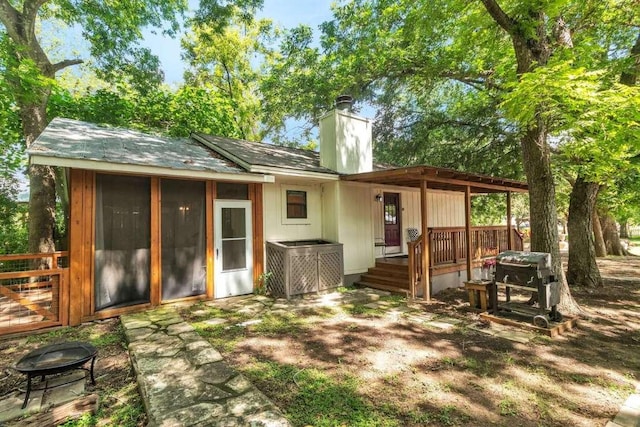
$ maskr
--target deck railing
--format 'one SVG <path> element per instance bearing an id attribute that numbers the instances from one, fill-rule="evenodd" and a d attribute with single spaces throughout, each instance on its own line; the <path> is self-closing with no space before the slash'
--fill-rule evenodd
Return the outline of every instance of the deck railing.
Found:
<path id="1" fill-rule="evenodd" d="M 422 255 L 424 248 L 424 240 L 421 234 L 417 239 L 408 243 L 408 258 L 409 278 L 411 297 L 415 299 L 417 283 L 422 280 L 423 268 Z"/>
<path id="2" fill-rule="evenodd" d="M 447 264 L 458 263 L 466 260 L 466 235 L 464 227 L 452 227 L 450 228 L 430 228 L 429 231 L 431 252 L 430 261 L 431 267 Z M 509 249 L 508 230 L 503 226 L 482 226 L 480 227 L 472 227 L 471 233 L 472 249 L 473 259 L 480 259 L 494 255 Z M 523 243 L 522 236 L 514 229 L 512 229 L 513 237 L 513 245 L 512 250 L 523 251 Z"/>
<path id="3" fill-rule="evenodd" d="M 465 227 L 439 227 L 429 229 L 429 246 L 430 250 L 429 263 L 429 268 L 466 263 L 467 252 Z M 472 227 L 471 234 L 471 239 L 473 259 L 477 260 L 495 255 L 509 249 L 508 229 L 504 226 L 482 226 L 480 227 Z M 422 264 L 423 236 L 421 235 L 415 242 L 408 242 L 408 258 L 410 281 L 410 287 L 413 296 L 417 285 L 422 277 L 423 268 Z M 523 251 L 523 242 L 522 235 L 512 228 L 513 238 L 513 250 Z"/>
<path id="4" fill-rule="evenodd" d="M 55 253 L 33 254 L 0 255 L 0 335 L 22 332 L 54 326 L 66 325 L 68 321 L 68 252 L 53 252 Z"/>

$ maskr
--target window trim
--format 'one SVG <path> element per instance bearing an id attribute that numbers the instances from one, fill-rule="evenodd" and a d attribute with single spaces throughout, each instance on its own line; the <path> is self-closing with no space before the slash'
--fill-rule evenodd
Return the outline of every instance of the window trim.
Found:
<path id="1" fill-rule="evenodd" d="M 307 225 L 311 224 L 310 212 L 312 211 L 310 206 L 312 197 L 311 192 L 311 188 L 309 187 L 290 185 L 283 185 L 281 188 L 281 223 L 284 225 Z M 291 192 L 300 192 L 305 193 L 305 203 L 306 217 L 302 218 L 292 218 L 288 217 L 288 194 Z"/>

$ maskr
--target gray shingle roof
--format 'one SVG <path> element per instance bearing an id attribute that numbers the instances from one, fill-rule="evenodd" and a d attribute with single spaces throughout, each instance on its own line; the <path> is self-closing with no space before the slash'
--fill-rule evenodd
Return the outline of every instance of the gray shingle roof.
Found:
<path id="1" fill-rule="evenodd" d="M 200 133 L 194 133 L 193 135 L 203 140 L 222 153 L 227 153 L 235 157 L 239 160 L 251 166 L 262 166 L 328 174 L 337 175 L 336 171 L 320 166 L 320 157 L 319 153 L 314 151 L 280 146 L 264 143 L 259 143 L 225 137 L 213 136 Z"/>
<path id="2" fill-rule="evenodd" d="M 174 138 L 155 136 L 121 128 L 109 128 L 70 119 L 56 118 L 47 127 L 26 152 L 30 155 L 78 160 L 90 160 L 118 164 L 148 166 L 191 171 L 199 171 L 219 173 L 245 173 L 244 169 L 196 141 L 186 138 Z"/>

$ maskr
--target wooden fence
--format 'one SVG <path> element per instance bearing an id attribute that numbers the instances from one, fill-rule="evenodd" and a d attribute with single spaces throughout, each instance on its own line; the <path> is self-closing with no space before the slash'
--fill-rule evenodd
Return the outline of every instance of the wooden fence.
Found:
<path id="1" fill-rule="evenodd" d="M 30 331 L 47 327 L 67 325 L 69 308 L 68 269 L 68 252 L 56 252 L 55 253 L 37 254 L 0 255 L 0 335 Z"/>

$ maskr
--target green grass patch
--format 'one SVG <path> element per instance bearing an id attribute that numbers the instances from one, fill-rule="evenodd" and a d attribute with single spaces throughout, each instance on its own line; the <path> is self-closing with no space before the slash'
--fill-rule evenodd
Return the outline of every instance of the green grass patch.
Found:
<path id="1" fill-rule="evenodd" d="M 295 366 L 268 361 L 251 363 L 242 372 L 261 389 L 267 393 L 285 412 L 289 420 L 295 425 L 312 425 L 318 427 L 341 426 L 396 426 L 400 425 L 397 419 L 389 414 L 394 409 L 375 406 L 368 402 L 357 391 L 359 383 L 357 378 L 348 375 L 336 379 L 316 369 L 300 369 Z"/>
<path id="2" fill-rule="evenodd" d="M 218 318 L 227 320 L 231 323 L 240 323 L 251 318 L 249 315 L 239 313 L 235 310 L 226 310 L 219 307 L 206 305 L 203 301 L 198 303 L 180 310 L 180 314 L 187 322 L 192 323 L 202 322 L 209 319 Z"/>
<path id="3" fill-rule="evenodd" d="M 343 310 L 347 313 L 354 316 L 381 317 L 385 315 L 386 310 L 380 308 L 376 308 L 366 307 L 364 303 L 357 303 L 355 304 L 348 304 L 343 306 Z"/>
<path id="4" fill-rule="evenodd" d="M 274 336 L 284 334 L 289 334 L 294 336 L 299 334 L 304 330 L 307 323 L 306 320 L 293 313 L 277 314 L 271 314 L 271 313 L 264 316 L 260 322 L 249 326 L 249 328 L 252 332 L 269 336 Z"/>
<path id="5" fill-rule="evenodd" d="M 517 403 L 509 398 L 504 398 L 506 399 L 502 399 L 499 403 L 499 411 L 500 415 L 505 416 L 514 416 L 518 415 L 517 407 Z"/>
<path id="6" fill-rule="evenodd" d="M 231 352 L 239 342 L 240 340 L 244 338 L 247 331 L 245 327 L 235 325 L 229 326 L 225 324 L 221 325 L 209 325 L 201 323 L 197 323 L 192 325 L 198 334 L 208 341 L 215 348 L 223 352 Z"/>
<path id="7" fill-rule="evenodd" d="M 457 425 L 466 421 L 470 418 L 467 415 L 457 409 L 457 407 L 453 405 L 445 405 L 436 416 L 436 419 L 439 424 L 449 426 Z"/>

